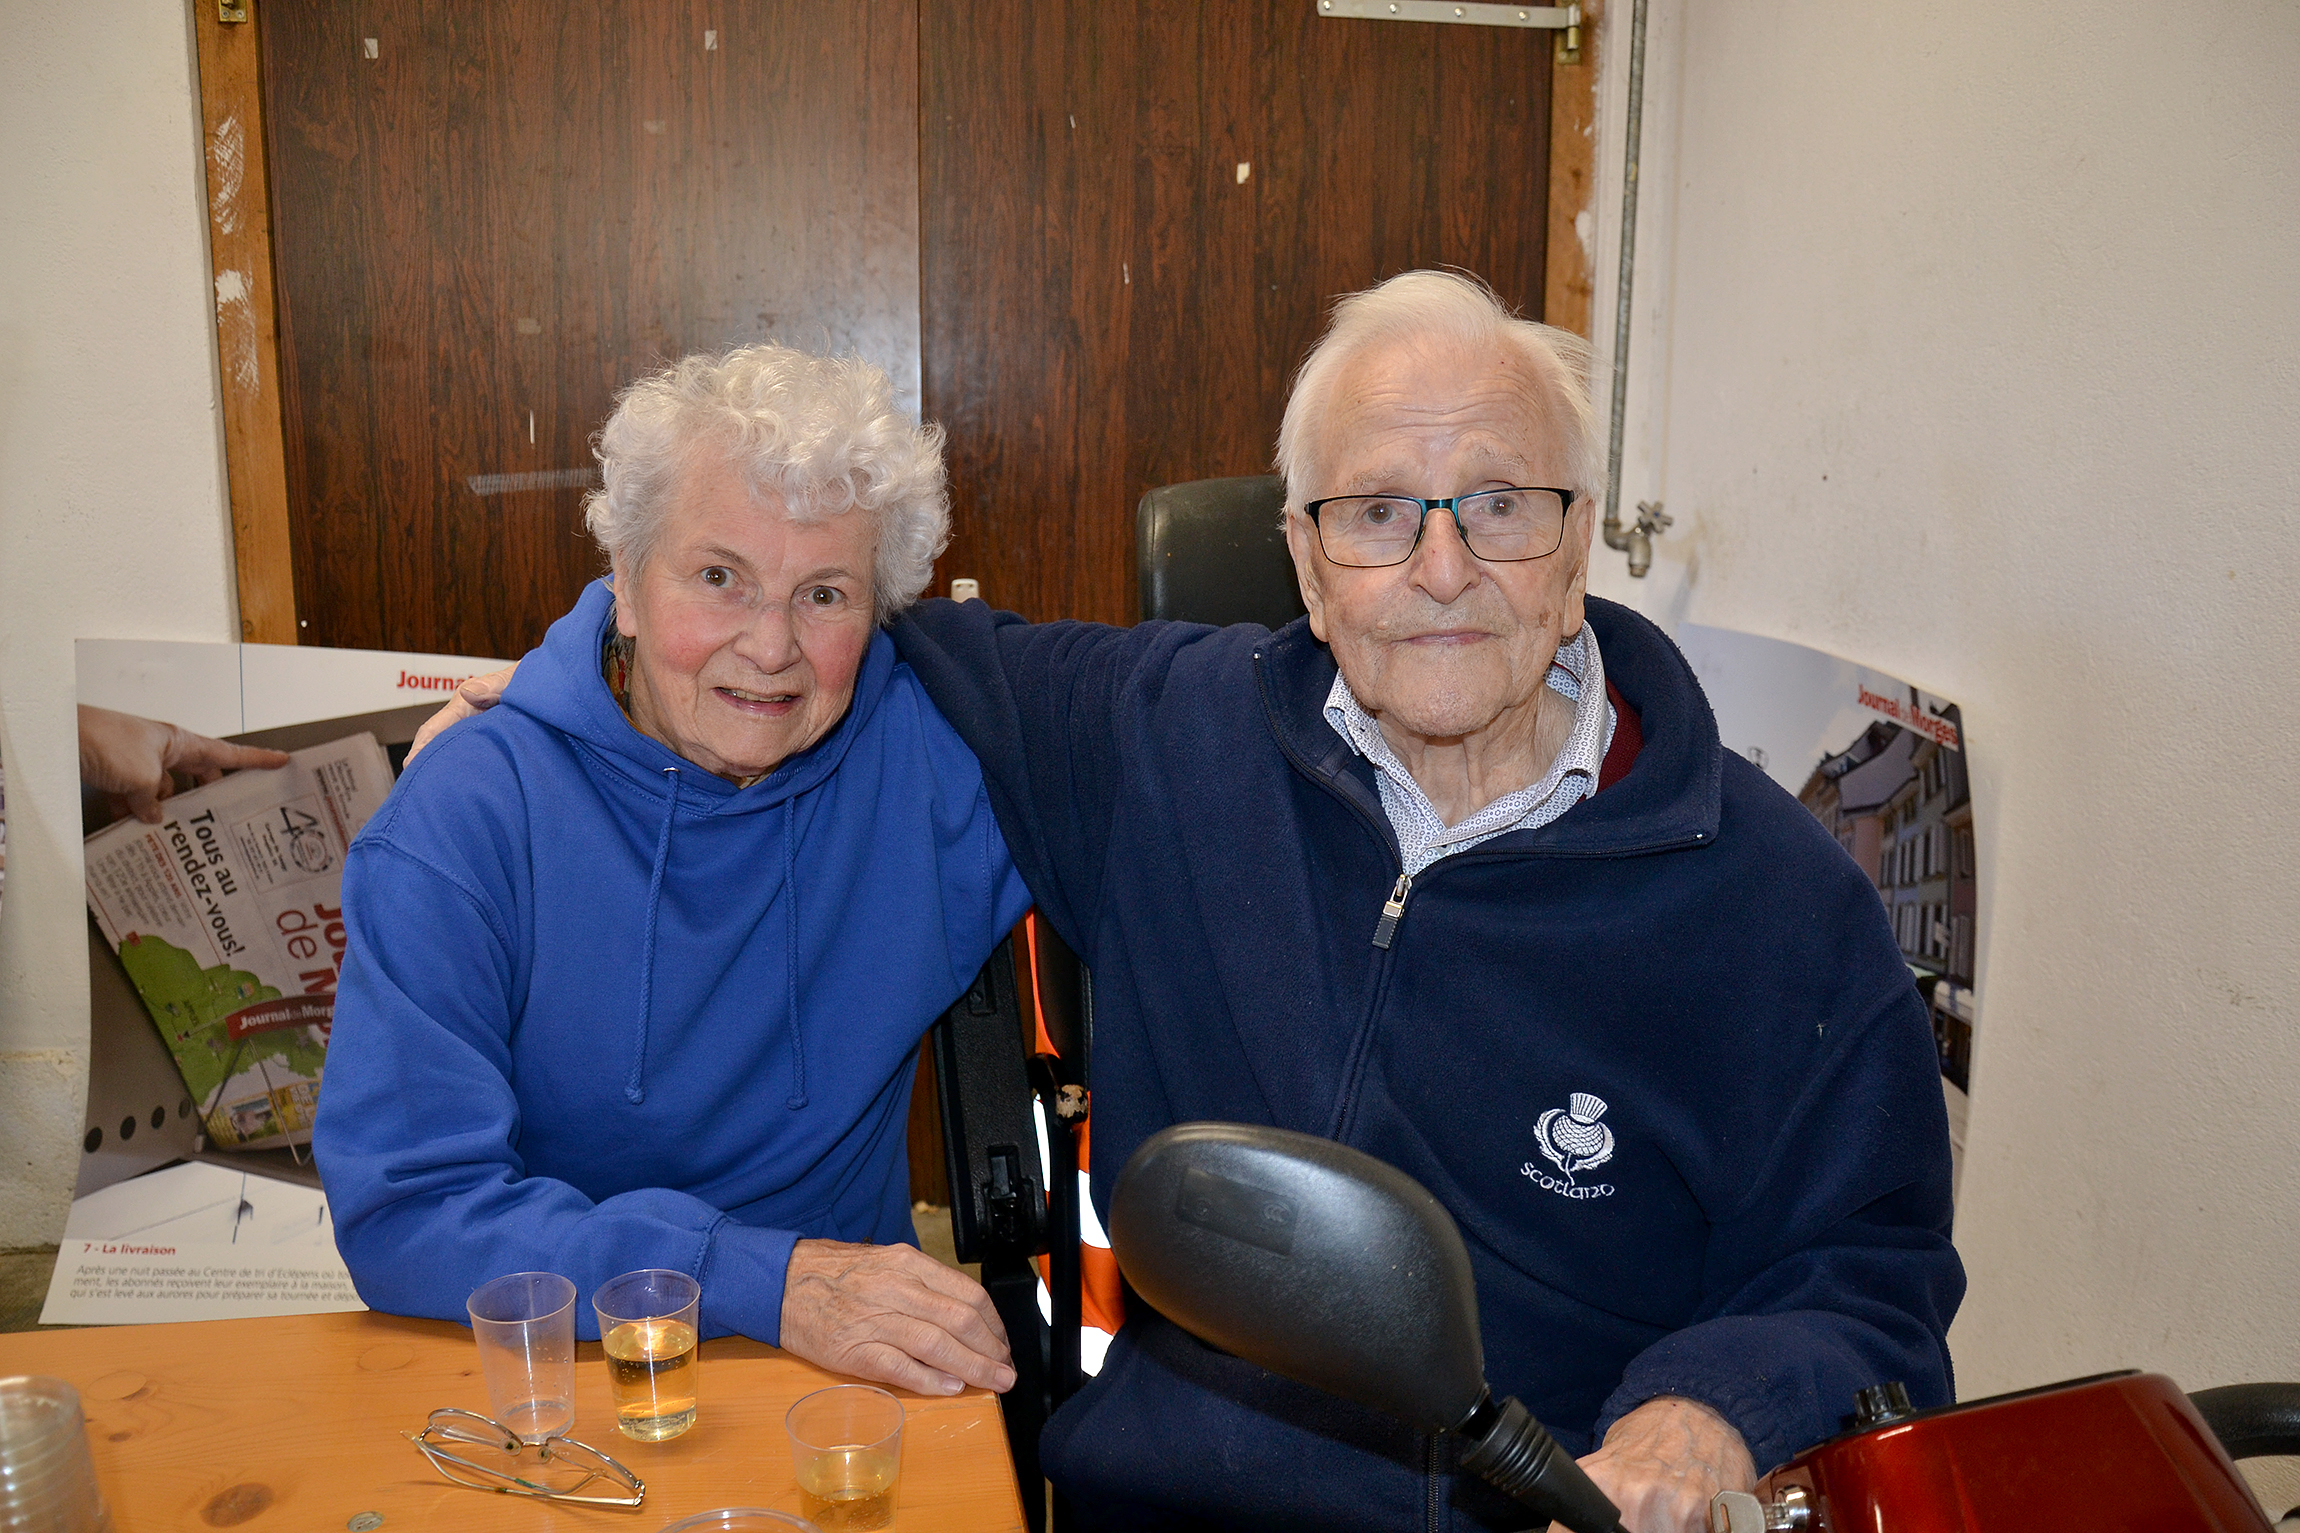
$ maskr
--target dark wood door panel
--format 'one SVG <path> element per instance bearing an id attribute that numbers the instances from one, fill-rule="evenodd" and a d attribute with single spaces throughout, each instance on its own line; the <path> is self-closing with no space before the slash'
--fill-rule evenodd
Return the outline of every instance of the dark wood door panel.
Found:
<path id="1" fill-rule="evenodd" d="M 918 381 L 916 14 L 912 0 L 724 4 L 674 0 L 616 6 L 537 0 L 438 0 L 330 5 L 272 0 L 261 13 L 297 599 L 307 643 L 519 655 L 600 567 L 579 518 L 593 435 L 624 381 L 688 351 L 765 338 L 861 354 L 887 368 L 915 410 Z"/>
<path id="2" fill-rule="evenodd" d="M 1335 296 L 1416 266 L 1457 265 L 1480 273 L 1525 314 L 1540 316 L 1544 285 L 1551 41 L 1548 34 L 1493 28 L 1319 19 L 1311 0 L 1109 6 L 921 0 L 922 355 L 926 411 L 949 429 L 955 528 L 940 574 L 980 578 L 987 599 L 1031 616 L 1133 621 L 1133 505 L 1146 489 L 1179 479 L 1267 472 L 1289 379 Z"/>

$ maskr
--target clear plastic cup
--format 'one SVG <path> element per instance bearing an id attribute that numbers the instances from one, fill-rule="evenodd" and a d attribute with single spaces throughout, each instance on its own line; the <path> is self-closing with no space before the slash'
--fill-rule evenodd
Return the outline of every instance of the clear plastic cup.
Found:
<path id="1" fill-rule="evenodd" d="M 665 1527 L 660 1533 L 795 1533 L 823 1533 L 816 1524 L 784 1512 L 753 1508 L 722 1508 L 694 1515 Z"/>
<path id="2" fill-rule="evenodd" d="M 112 1526 L 96 1481 L 78 1394 L 68 1382 L 48 1377 L 14 1376 L 0 1379 L 0 1529 L 12 1533 L 109 1533 Z"/>
<path id="3" fill-rule="evenodd" d="M 594 1294 L 593 1302 L 609 1372 L 618 1430 L 637 1441 L 656 1442 L 679 1436 L 693 1426 L 697 1417 L 699 1362 L 699 1284 L 687 1274 L 669 1269 L 643 1269 L 611 1279 Z"/>
<path id="4" fill-rule="evenodd" d="M 838 1385 L 811 1393 L 797 1401 L 785 1416 L 804 1513 L 826 1533 L 887 1528 L 892 1523 L 900 1472 L 903 1407 L 897 1398 L 885 1390 L 865 1385 Z"/>
<path id="5" fill-rule="evenodd" d="M 553 1273 L 521 1272 L 494 1279 L 473 1292 L 467 1305 L 487 1387 L 492 1416 L 525 1442 L 536 1443 L 568 1432 L 574 1421 L 575 1286 L 569 1279 Z"/>

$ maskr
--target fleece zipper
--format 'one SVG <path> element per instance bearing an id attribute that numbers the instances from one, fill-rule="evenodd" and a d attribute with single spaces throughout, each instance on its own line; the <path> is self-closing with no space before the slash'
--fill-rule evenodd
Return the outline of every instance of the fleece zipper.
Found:
<path id="1" fill-rule="evenodd" d="M 1413 875 L 1401 872 L 1388 899 L 1384 904 L 1372 938 L 1373 946 L 1383 950 L 1389 949 L 1405 910 L 1406 902 L 1413 884 Z"/>
<path id="2" fill-rule="evenodd" d="M 1432 1435 L 1425 1439 L 1425 1468 L 1426 1498 L 1425 1533 L 1443 1533 L 1443 1520 L 1441 1475 L 1446 1472 L 1444 1436 Z"/>

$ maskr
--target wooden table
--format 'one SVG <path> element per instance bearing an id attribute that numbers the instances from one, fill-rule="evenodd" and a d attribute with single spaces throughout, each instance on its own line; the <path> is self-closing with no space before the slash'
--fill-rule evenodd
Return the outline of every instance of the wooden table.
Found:
<path id="1" fill-rule="evenodd" d="M 451 1323 L 356 1313 L 0 1335 L 0 1372 L 59 1376 L 78 1387 L 88 1419 L 95 1467 L 120 1533 L 243 1527 L 250 1533 L 336 1533 L 363 1513 L 381 1514 L 380 1533 L 616 1530 L 653 1533 L 683 1516 L 726 1505 L 800 1511 L 783 1414 L 798 1396 L 842 1379 L 770 1347 L 734 1337 L 703 1344 L 698 1425 L 667 1444 L 635 1443 L 616 1432 L 598 1344 L 578 1347 L 575 1436 L 626 1463 L 648 1487 L 640 1510 L 571 1506 L 450 1486 L 399 1433 L 419 1431 L 431 1409 L 448 1404 L 484 1412 L 488 1404 L 470 1332 Z M 1022 1533 L 1022 1515 L 996 1397 L 975 1389 L 949 1399 L 900 1394 L 907 1414 L 895 1529 Z"/>

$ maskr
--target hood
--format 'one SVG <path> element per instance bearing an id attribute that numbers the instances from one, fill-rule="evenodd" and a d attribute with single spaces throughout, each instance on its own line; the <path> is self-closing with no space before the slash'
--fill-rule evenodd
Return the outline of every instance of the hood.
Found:
<path id="1" fill-rule="evenodd" d="M 781 810 L 772 823 L 780 844 L 790 965 L 785 972 L 794 1086 L 784 1105 L 794 1112 L 808 1106 L 800 989 L 797 976 L 800 892 L 796 875 L 796 801 L 835 771 L 888 692 L 896 662 L 892 641 L 882 630 L 874 634 L 859 669 L 849 710 L 823 741 L 783 762 L 767 778 L 742 788 L 701 768 L 634 728 L 611 695 L 602 672 L 602 652 L 613 618 L 612 586 L 604 578 L 589 585 L 572 611 L 552 625 L 542 646 L 523 659 L 501 703 L 585 743 L 596 766 L 662 808 L 642 920 L 643 942 L 626 1098 L 633 1105 L 645 1102 L 649 1035 L 654 1022 L 655 976 L 663 885 L 674 856 L 674 828 L 682 812 L 714 818 Z"/>
<path id="2" fill-rule="evenodd" d="M 883 630 L 874 634 L 859 668 L 850 709 L 822 741 L 782 762 L 770 775 L 744 789 L 705 770 L 635 729 L 614 699 L 601 672 L 601 654 L 614 618 L 611 581 L 599 578 L 587 586 L 575 607 L 551 626 L 542 645 L 524 657 L 501 703 L 586 743 L 606 766 L 653 798 L 665 793 L 666 772 L 676 772 L 681 796 L 691 808 L 710 813 L 752 813 L 780 805 L 820 784 L 833 772 L 886 695 L 897 661 L 892 643 Z"/>
<path id="3" fill-rule="evenodd" d="M 1711 843 L 1718 833 L 1721 805 L 1722 750 L 1711 708 L 1683 655 L 1661 629 L 1627 607 L 1589 596 L 1584 610 L 1602 654 L 1607 681 L 1638 712 L 1643 741 L 1630 771 L 1600 794 L 1539 829 L 1511 832 L 1477 848 L 1480 855 L 1615 856 Z M 1386 828 L 1370 769 L 1324 719 L 1323 707 L 1337 670 L 1329 648 L 1314 637 L 1306 617 L 1294 621 L 1256 646 L 1255 661 L 1267 722 L 1293 763 Z"/>

